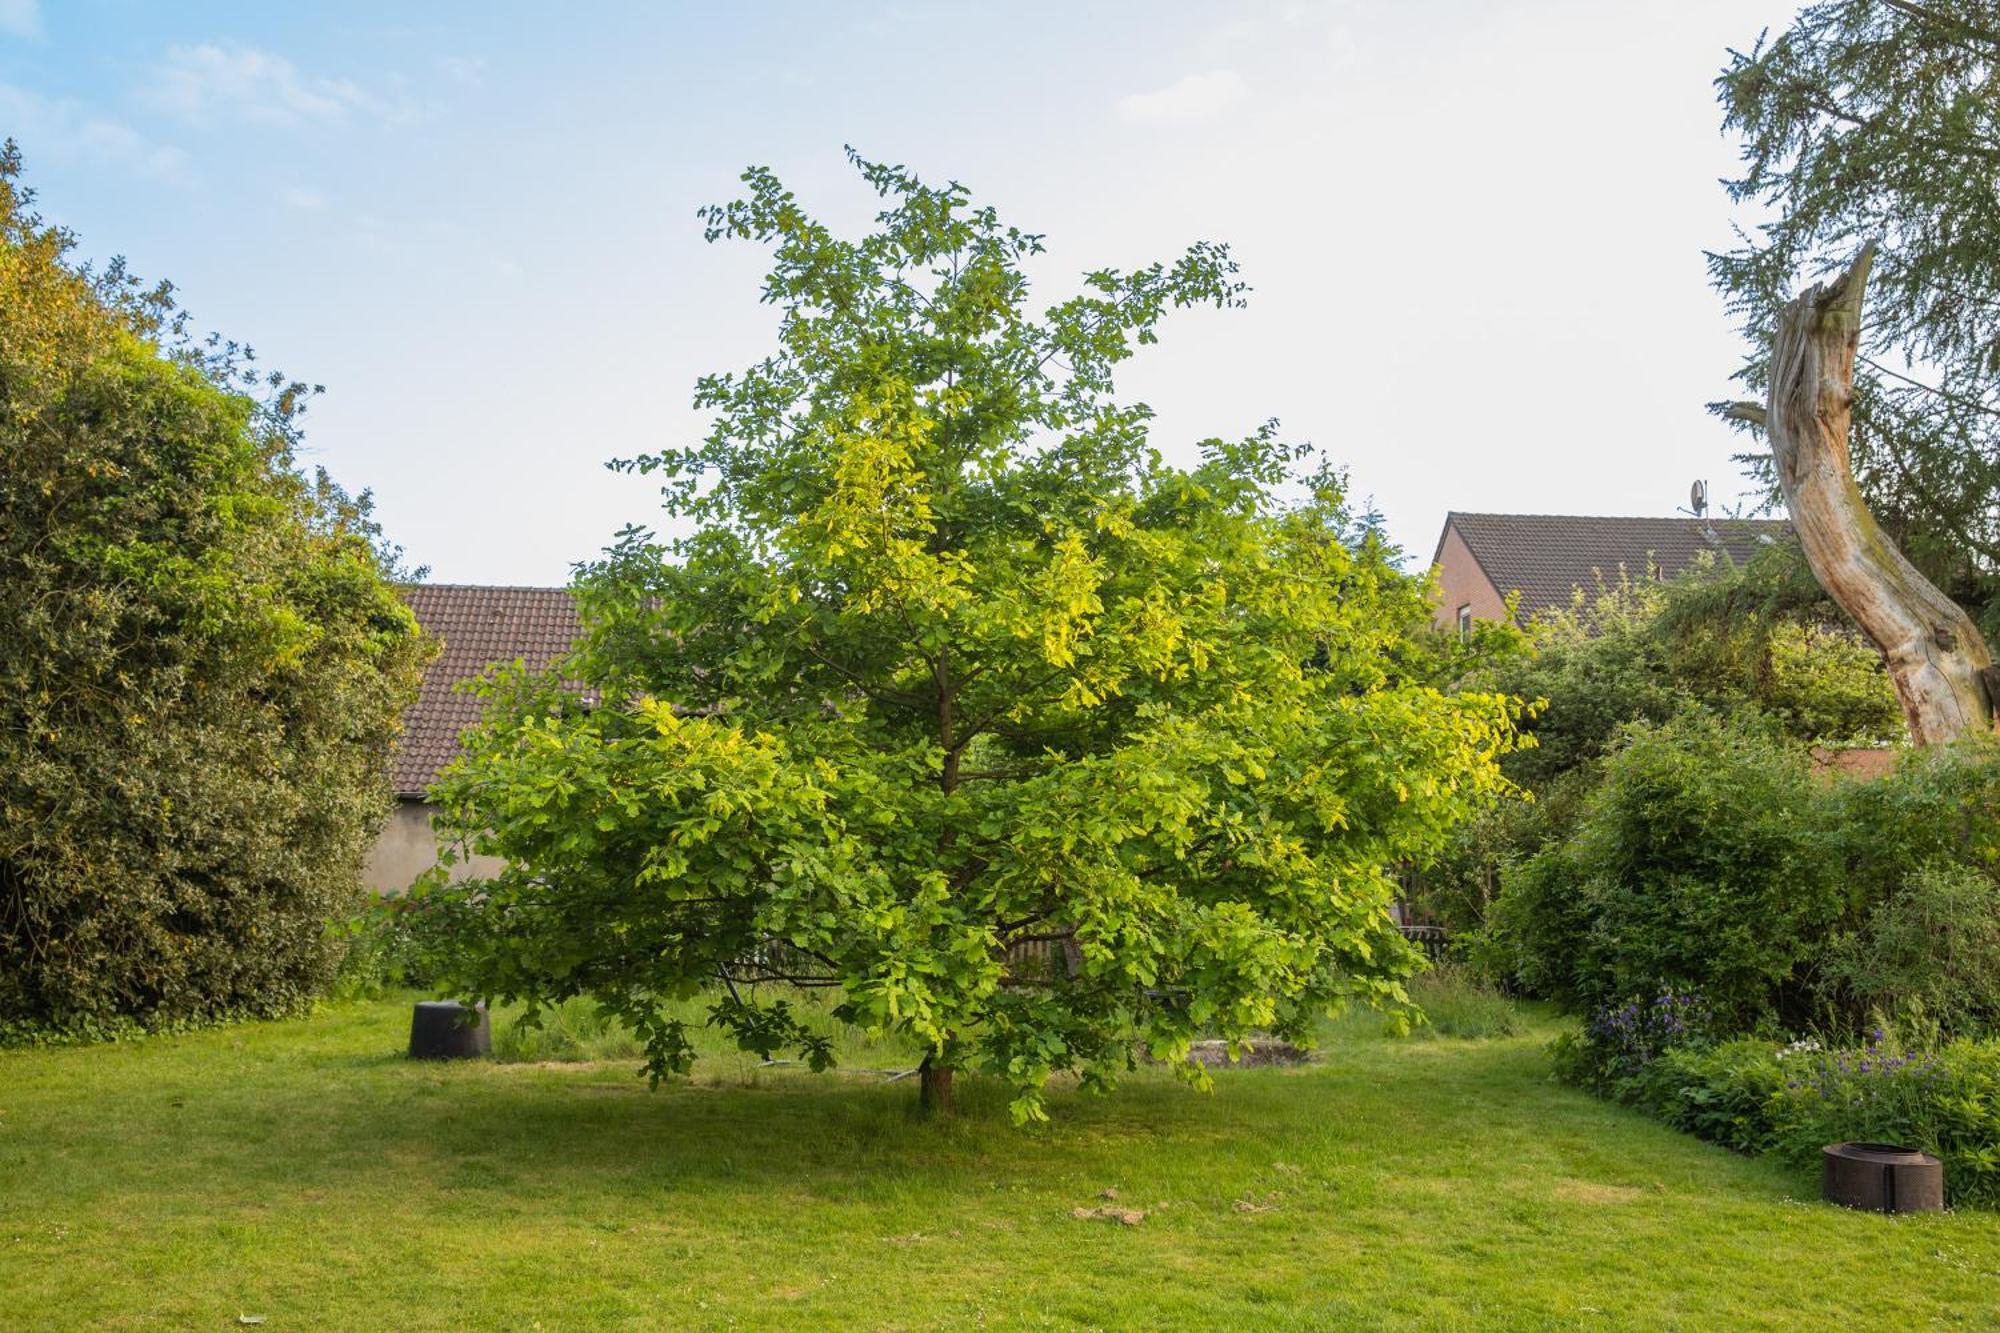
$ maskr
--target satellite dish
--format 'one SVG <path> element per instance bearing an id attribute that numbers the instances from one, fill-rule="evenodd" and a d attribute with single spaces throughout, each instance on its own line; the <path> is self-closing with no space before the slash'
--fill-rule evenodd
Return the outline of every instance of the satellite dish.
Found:
<path id="1" fill-rule="evenodd" d="M 1698 517 L 1704 515 L 1708 504 L 1708 489 L 1706 481 L 1698 480 L 1692 484 L 1690 491 L 1690 505 L 1693 512 Z"/>

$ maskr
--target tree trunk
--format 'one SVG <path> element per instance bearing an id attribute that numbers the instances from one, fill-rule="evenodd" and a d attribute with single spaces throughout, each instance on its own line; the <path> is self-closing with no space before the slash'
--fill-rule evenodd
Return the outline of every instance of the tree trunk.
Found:
<path id="1" fill-rule="evenodd" d="M 953 1069 L 935 1064 L 932 1056 L 926 1055 L 920 1066 L 920 1108 L 927 1116 L 946 1117 L 952 1115 L 955 1108 L 953 1090 Z"/>
<path id="2" fill-rule="evenodd" d="M 1868 509 L 1853 477 L 1849 448 L 1853 379 L 1863 297 L 1875 250 L 1872 244 L 1831 284 L 1811 286 L 1784 307 L 1773 339 L 1767 406 L 1739 405 L 1732 414 L 1753 421 L 1761 417 L 1775 458 L 1777 476 L 1810 566 L 1822 587 L 1852 617 L 1881 653 L 1901 702 L 1911 738 L 1919 746 L 1935 745 L 1994 726 L 1995 676 L 1991 651 L 1966 612 L 1927 580 L 1889 540 Z"/>

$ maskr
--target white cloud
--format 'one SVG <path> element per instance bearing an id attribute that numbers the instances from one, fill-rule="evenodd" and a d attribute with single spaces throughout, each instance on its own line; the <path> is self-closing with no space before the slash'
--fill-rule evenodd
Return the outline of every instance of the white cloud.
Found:
<path id="1" fill-rule="evenodd" d="M 195 125 L 245 121 L 280 126 L 341 119 L 355 112 L 387 119 L 406 119 L 410 109 L 404 104 L 387 102 L 350 81 L 306 75 L 283 56 L 246 46 L 205 44 L 170 47 L 164 62 L 155 68 L 143 97 L 153 107 Z"/>
<path id="2" fill-rule="evenodd" d="M 1213 119 L 1249 98 L 1248 85 L 1235 70 L 1225 69 L 1187 76 L 1159 90 L 1124 96 L 1117 103 L 1118 116 L 1130 124 L 1189 125 Z"/>
<path id="3" fill-rule="evenodd" d="M 188 156 L 177 147 L 155 143 L 130 127 L 98 115 L 83 104 L 65 99 L 54 99 L 16 86 L 0 83 L 0 122 L 18 142 L 31 167 L 38 156 L 127 170 L 144 177 L 180 182 L 188 178 Z"/>
<path id="4" fill-rule="evenodd" d="M 475 56 L 454 56 L 442 57 L 437 63 L 438 70 L 452 81 L 467 86 L 476 86 L 483 83 L 487 69 L 486 58 Z"/>
<path id="5" fill-rule="evenodd" d="M 0 0 L 0 33 L 27 38 L 39 37 L 43 33 L 37 0 Z"/>
<path id="6" fill-rule="evenodd" d="M 301 212 L 322 212 L 326 205 L 325 195 L 319 190 L 308 186 L 293 186 L 284 190 L 281 197 L 286 207 Z"/>

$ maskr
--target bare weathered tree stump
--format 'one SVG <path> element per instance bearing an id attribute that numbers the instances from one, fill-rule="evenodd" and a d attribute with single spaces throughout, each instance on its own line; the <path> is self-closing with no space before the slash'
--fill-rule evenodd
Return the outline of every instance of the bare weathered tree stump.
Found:
<path id="1" fill-rule="evenodd" d="M 1991 651 L 1967 613 L 1925 578 L 1883 533 L 1855 483 L 1849 451 L 1853 380 L 1864 292 L 1876 249 L 1872 244 L 1832 283 L 1811 285 L 1783 308 L 1773 337 L 1767 404 L 1734 404 L 1729 415 L 1763 425 L 1773 452 L 1778 479 L 1807 559 L 1820 585 L 1852 617 L 1880 652 L 1903 708 L 1912 742 L 1927 747 L 1993 727 L 1995 676 Z"/>

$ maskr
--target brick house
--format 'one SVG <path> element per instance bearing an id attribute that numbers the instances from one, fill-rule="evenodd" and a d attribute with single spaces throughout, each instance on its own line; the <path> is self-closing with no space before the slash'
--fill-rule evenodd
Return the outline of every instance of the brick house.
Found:
<path id="1" fill-rule="evenodd" d="M 439 654 L 426 668 L 417 698 L 404 715 L 402 734 L 391 764 L 397 807 L 371 850 L 364 872 L 365 883 L 378 892 L 400 892 L 437 861 L 438 847 L 429 822 L 436 809 L 425 797 L 431 782 L 456 753 L 460 734 L 480 720 L 485 701 L 459 688 L 496 663 L 523 662 L 530 670 L 542 670 L 566 654 L 581 634 L 581 626 L 568 589 L 554 588 L 422 584 L 406 588 L 405 597 L 426 633 L 441 642 Z M 490 874 L 498 863 L 479 857 L 471 868 Z"/>
<path id="2" fill-rule="evenodd" d="M 1448 513 L 1432 563 L 1440 592 L 1434 623 L 1467 631 L 1474 620 L 1506 620 L 1506 597 L 1518 593 L 1515 619 L 1522 624 L 1547 611 L 1567 607 L 1580 589 L 1587 597 L 1621 577 L 1672 579 L 1708 553 L 1740 565 L 1790 529 L 1787 521 L 1696 517 L 1630 517 L 1463 513 Z"/>

